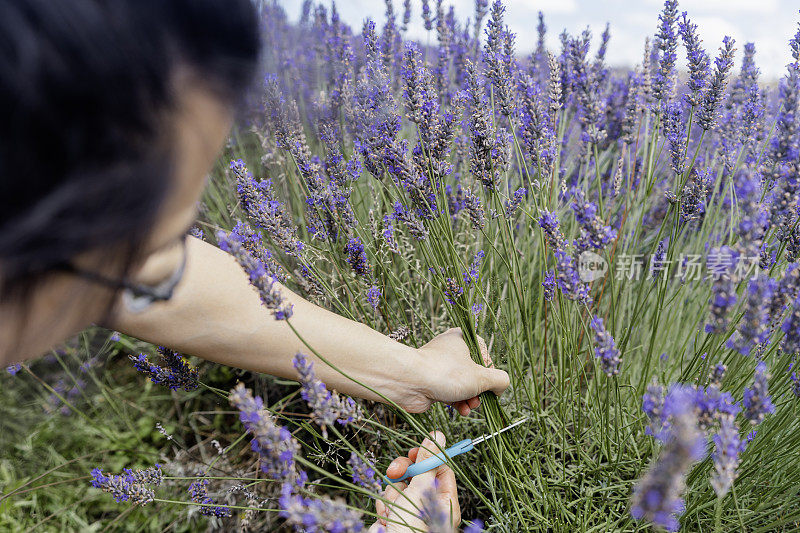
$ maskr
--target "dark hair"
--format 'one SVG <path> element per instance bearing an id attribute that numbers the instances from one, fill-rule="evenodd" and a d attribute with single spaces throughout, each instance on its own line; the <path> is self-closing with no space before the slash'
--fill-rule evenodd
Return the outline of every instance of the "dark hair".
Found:
<path id="1" fill-rule="evenodd" d="M 253 5 L 249 0 L 0 0 L 0 222 L 0 297 L 14 287 L 30 285 L 39 276 L 81 252 L 102 246 L 124 245 L 130 252 L 140 246 L 150 229 L 170 184 L 170 148 L 164 140 L 165 120 L 173 102 L 172 83 L 176 66 L 186 66 L 220 95 L 233 103 L 250 83 L 257 61 L 259 44 L 258 23 Z"/>

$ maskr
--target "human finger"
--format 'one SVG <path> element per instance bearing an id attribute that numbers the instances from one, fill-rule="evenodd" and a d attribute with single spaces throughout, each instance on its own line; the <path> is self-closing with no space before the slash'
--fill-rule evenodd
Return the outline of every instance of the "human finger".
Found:
<path id="1" fill-rule="evenodd" d="M 415 461 L 407 457 L 398 457 L 391 462 L 386 471 L 386 476 L 392 479 L 395 479 L 401 477 L 405 474 L 408 467 Z"/>
<path id="2" fill-rule="evenodd" d="M 443 449 L 446 441 L 445 435 L 439 431 L 435 431 L 431 433 L 430 438 L 425 438 L 418 450 L 415 463 L 419 463 L 427 459 L 440 452 L 440 447 Z M 409 484 L 422 484 L 426 486 L 430 484 L 434 481 L 436 474 L 436 469 L 419 474 L 413 478 Z"/>

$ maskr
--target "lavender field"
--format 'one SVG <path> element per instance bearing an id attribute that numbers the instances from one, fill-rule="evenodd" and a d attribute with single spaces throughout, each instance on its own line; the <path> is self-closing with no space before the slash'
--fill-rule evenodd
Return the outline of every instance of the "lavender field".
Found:
<path id="1" fill-rule="evenodd" d="M 263 83 L 236 128 L 210 181 L 195 234 L 237 257 L 274 319 L 292 323 L 293 312 L 273 285 L 276 280 L 323 307 L 417 347 L 450 328 L 460 328 L 475 361 L 483 363 L 478 338 L 485 339 L 496 366 L 509 372 L 512 386 L 500 397 L 484 392 L 481 408 L 466 418 L 437 403 L 424 413 L 340 396 L 316 379 L 310 355 L 323 364 L 326 356 L 312 345 L 295 359 L 300 384 L 202 362 L 107 331 L 92 330 L 31 366 L 12 366 L 0 379 L 0 531 L 378 531 L 375 500 L 384 500 L 388 463 L 437 428 L 450 443 L 492 432 L 527 416 L 528 422 L 451 461 L 458 484 L 464 530 L 473 532 L 734 531 L 800 531 L 800 379 L 793 368 L 800 349 L 800 31 L 784 37 L 794 59 L 777 84 L 759 77 L 757 44 L 725 39 L 719 50 L 704 49 L 703 32 L 675 0 L 667 0 L 636 65 L 627 71 L 606 66 L 606 50 L 614 23 L 573 35 L 561 33 L 559 49 L 546 49 L 547 20 L 540 16 L 536 51 L 519 55 L 501 1 L 476 0 L 474 16 L 460 21 L 446 1 L 386 2 L 386 17 L 352 28 L 340 20 L 334 3 L 305 1 L 300 20 L 290 20 L 277 2 L 260 2 L 265 42 Z M 447 520 L 425 507 L 410 509 L 435 533 L 453 531 Z M 422 17 L 429 37 L 422 43 L 404 38 L 412 17 Z M 396 519 L 382 526 L 386 532 L 419 530 Z"/>

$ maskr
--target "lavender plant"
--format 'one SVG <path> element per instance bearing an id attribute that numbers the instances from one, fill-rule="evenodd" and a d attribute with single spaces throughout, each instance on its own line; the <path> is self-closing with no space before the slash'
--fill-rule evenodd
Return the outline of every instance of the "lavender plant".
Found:
<path id="1" fill-rule="evenodd" d="M 648 529 L 789 531 L 800 521 L 800 470 L 794 467 L 799 441 L 797 359 L 800 349 L 800 230 L 798 95 L 800 91 L 800 33 L 786 36 L 793 59 L 776 88 L 760 79 L 755 45 L 726 38 L 714 62 L 703 47 L 703 31 L 674 0 L 667 0 L 638 66 L 627 71 L 606 65 L 609 29 L 593 44 L 592 33 L 562 34 L 560 50 L 548 50 L 544 17 L 540 17 L 537 48 L 529 59 L 515 52 L 523 43 L 506 25 L 504 3 L 477 0 L 473 20 L 459 20 L 445 2 L 387 3 L 387 18 L 350 29 L 330 4 L 307 1 L 300 22 L 290 22 L 276 2 L 262 2 L 262 12 L 271 34 L 263 101 L 235 131 L 210 185 L 198 229 L 238 260 L 268 312 L 291 325 L 293 309 L 281 299 L 280 284 L 319 304 L 417 348 L 447 328 L 460 327 L 474 361 L 484 365 L 478 338 L 486 339 L 496 365 L 510 372 L 511 388 L 501 399 L 487 392 L 477 415 L 461 420 L 437 404 L 424 415 L 358 402 L 329 391 L 313 372 L 327 361 L 312 347 L 294 360 L 300 389 L 239 375 L 260 397 L 241 384 L 229 395 L 253 448 L 241 450 L 240 433 L 231 435 L 231 446 L 250 458 L 252 486 L 235 490 L 236 502 L 208 497 L 203 480 L 242 484 L 238 476 L 183 475 L 194 487 L 187 505 L 199 502 L 213 520 L 239 521 L 234 509 L 277 517 L 294 530 L 360 531 L 371 520 L 385 465 L 435 428 L 445 431 L 449 442 L 492 432 L 523 416 L 530 422 L 451 462 L 461 489 L 461 508 L 469 525 L 477 517 L 490 531 L 643 531 Z M 135 366 L 158 384 L 227 397 L 232 381 L 219 388 L 204 382 L 203 368 L 160 366 L 133 356 Z M 96 472 L 97 487 L 140 503 L 160 498 L 143 484 Z M 429 36 L 425 42 L 408 41 L 406 30 L 418 15 Z M 28 374 L 15 366 L 2 379 L 23 380 Z M 52 393 L 69 403 L 67 382 Z M 439 524 L 441 517 L 430 511 L 425 518 Z"/>

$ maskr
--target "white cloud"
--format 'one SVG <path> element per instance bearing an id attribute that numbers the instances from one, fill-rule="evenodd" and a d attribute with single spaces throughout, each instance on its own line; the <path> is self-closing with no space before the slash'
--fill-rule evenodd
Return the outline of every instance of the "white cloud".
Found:
<path id="1" fill-rule="evenodd" d="M 763 14 L 771 14 L 777 12 L 779 5 L 779 0 L 680 0 L 678 9 L 688 11 L 690 16 L 694 13 L 703 12 L 725 13 L 740 12 L 753 12 Z M 649 0 L 648 4 L 655 5 L 664 5 L 663 0 Z"/>

